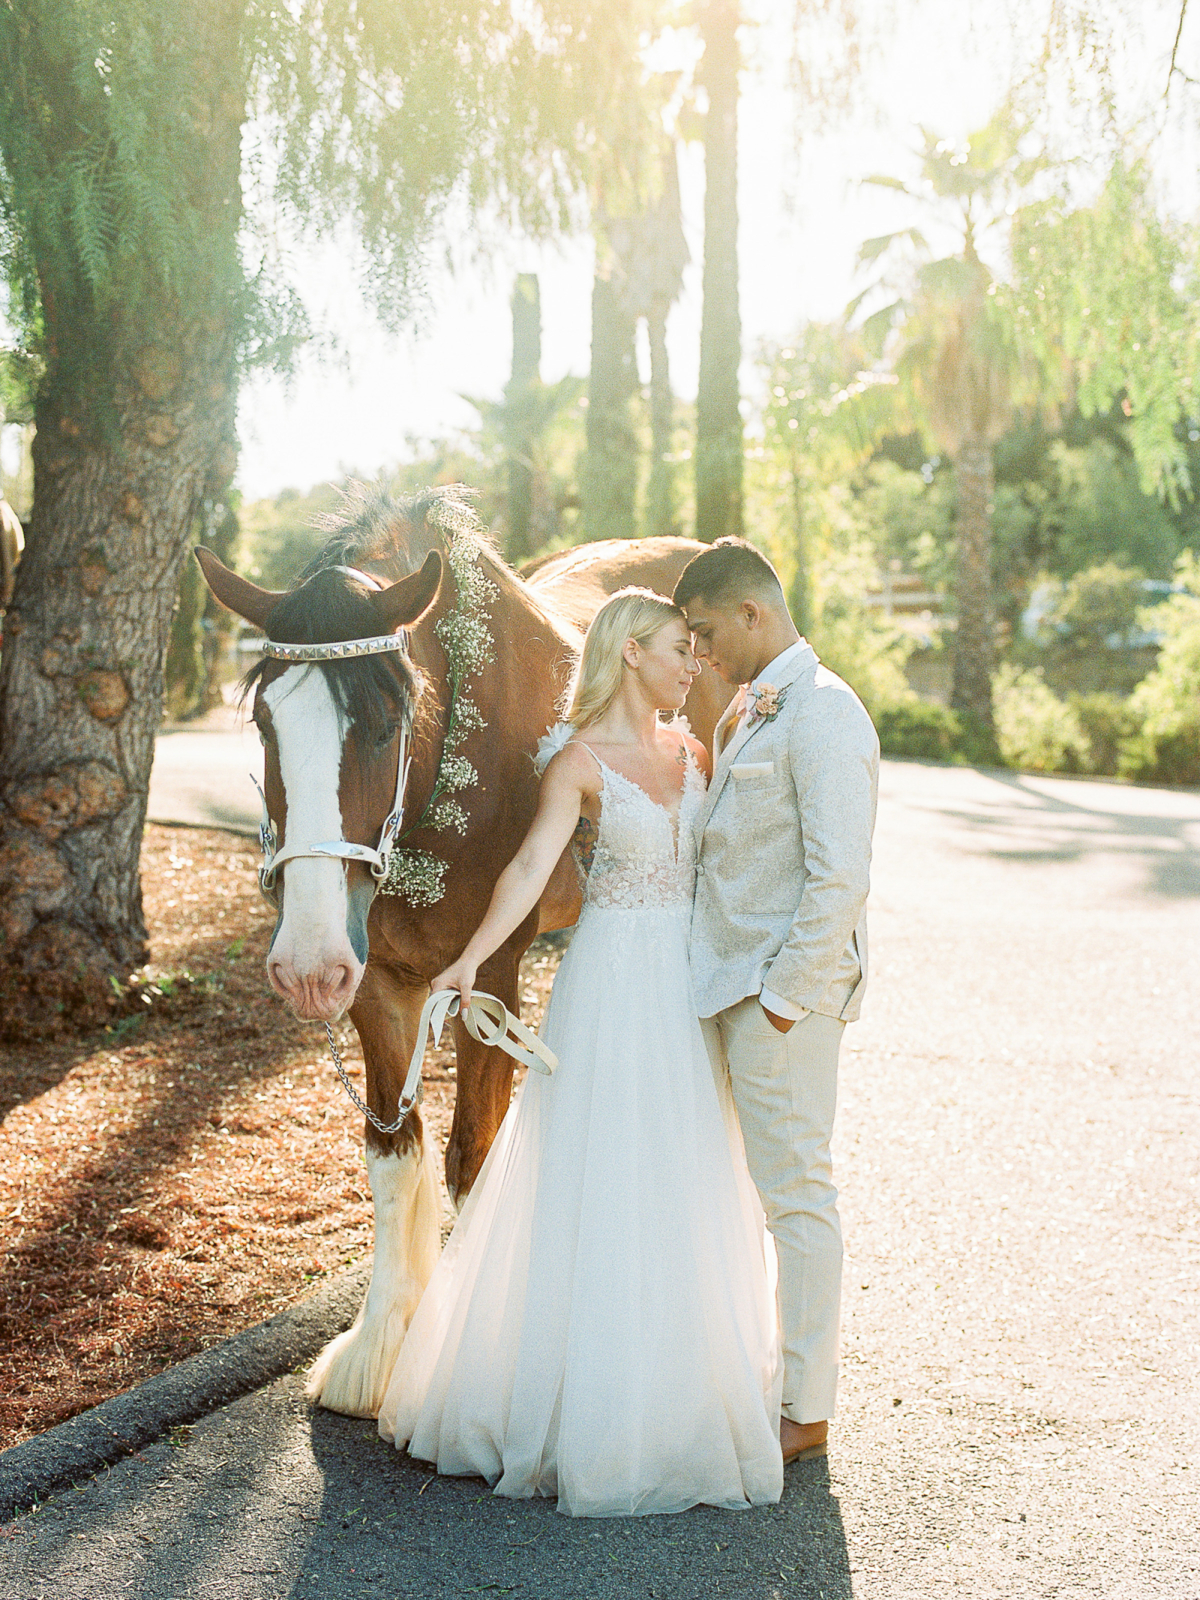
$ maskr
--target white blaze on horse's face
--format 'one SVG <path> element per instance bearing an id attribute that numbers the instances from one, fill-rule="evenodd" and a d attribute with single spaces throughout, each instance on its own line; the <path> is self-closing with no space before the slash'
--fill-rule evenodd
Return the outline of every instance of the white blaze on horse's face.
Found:
<path id="1" fill-rule="evenodd" d="M 271 984 L 301 1018 L 330 1021 L 342 1015 L 352 1002 L 366 966 L 365 905 L 353 905 L 342 861 L 306 856 L 288 861 L 284 867 L 281 914 L 266 962 Z M 323 672 L 315 667 L 289 667 L 261 692 L 270 713 L 286 800 L 285 840 L 289 849 L 343 838 L 339 785 L 344 728 Z"/>

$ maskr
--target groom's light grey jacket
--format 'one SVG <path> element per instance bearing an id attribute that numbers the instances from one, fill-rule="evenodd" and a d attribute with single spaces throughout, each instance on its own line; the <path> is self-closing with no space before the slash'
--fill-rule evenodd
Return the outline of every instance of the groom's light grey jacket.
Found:
<path id="1" fill-rule="evenodd" d="M 714 731 L 714 776 L 696 820 L 698 869 L 689 951 L 700 1016 L 711 1016 L 766 986 L 798 1007 L 851 1021 L 859 1015 L 867 968 L 865 907 L 876 808 L 879 744 L 871 719 L 853 691 L 821 663 L 806 643 L 772 680 L 782 692 L 777 717 L 739 729 L 721 750 L 725 730 L 736 717 L 736 699 Z"/>

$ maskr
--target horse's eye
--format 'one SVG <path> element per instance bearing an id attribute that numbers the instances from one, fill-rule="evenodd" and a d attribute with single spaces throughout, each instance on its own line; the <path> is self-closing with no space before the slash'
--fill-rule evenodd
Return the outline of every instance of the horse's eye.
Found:
<path id="1" fill-rule="evenodd" d="M 381 751 L 386 750 L 395 738 L 399 726 L 398 722 L 388 722 L 376 740 L 377 748 Z"/>

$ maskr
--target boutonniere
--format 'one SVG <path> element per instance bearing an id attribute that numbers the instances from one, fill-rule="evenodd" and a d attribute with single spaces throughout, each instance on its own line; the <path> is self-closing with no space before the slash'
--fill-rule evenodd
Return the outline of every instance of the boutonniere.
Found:
<path id="1" fill-rule="evenodd" d="M 777 717 L 785 702 L 787 693 L 786 687 L 778 688 L 771 684 L 764 682 L 748 691 L 747 702 L 750 707 L 749 725 L 762 721 L 772 721 Z"/>

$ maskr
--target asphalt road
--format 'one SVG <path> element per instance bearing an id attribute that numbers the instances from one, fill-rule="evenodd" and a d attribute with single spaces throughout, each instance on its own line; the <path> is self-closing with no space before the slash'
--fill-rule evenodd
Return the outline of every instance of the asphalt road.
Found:
<path id="1" fill-rule="evenodd" d="M 736 1514 L 699 1510 L 675 1518 L 571 1523 L 546 1504 L 496 1501 L 479 1482 L 438 1479 L 384 1447 L 369 1424 L 310 1411 L 293 1376 L 239 1401 L 0 1529 L 1 1599 L 251 1600 L 512 1594 L 522 1600 L 736 1595 L 751 1600 L 912 1600 L 929 1595 L 1200 1600 L 1200 1043 L 1200 795 L 885 762 L 871 910 L 872 976 L 866 1016 L 847 1033 L 835 1154 L 847 1241 L 843 1389 L 829 1460 L 791 1468 L 781 1506 Z M 214 755 L 204 772 L 233 769 Z"/>
<path id="2" fill-rule="evenodd" d="M 261 782 L 263 768 L 262 753 L 256 729 L 231 707 L 221 707 L 211 720 L 216 726 L 199 728 L 194 725 L 170 726 L 157 737 L 149 791 L 148 820 L 231 828 L 256 834 L 262 809 L 250 775 Z"/>

